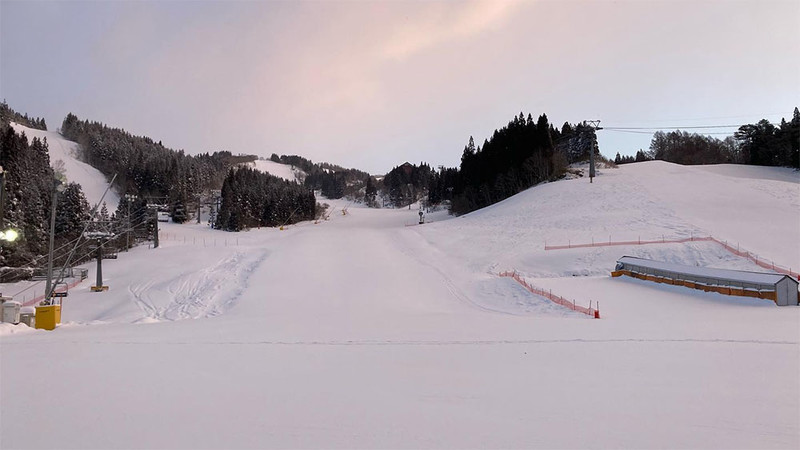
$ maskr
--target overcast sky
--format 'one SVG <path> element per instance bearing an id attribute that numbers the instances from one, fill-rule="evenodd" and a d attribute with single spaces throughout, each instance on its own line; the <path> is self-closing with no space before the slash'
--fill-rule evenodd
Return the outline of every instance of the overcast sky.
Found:
<path id="1" fill-rule="evenodd" d="M 456 166 L 471 134 L 479 144 L 519 113 L 546 114 L 554 125 L 597 119 L 605 126 L 645 126 L 730 125 L 788 117 L 800 101 L 800 1 L 554 1 L 422 2 L 418 1 L 216 2 L 185 1 L 77 2 L 23 2 L 0 0 L 0 95 L 17 111 L 43 117 L 54 131 L 68 112 L 149 137 L 191 154 L 221 150 L 262 155 L 295 154 L 379 174 L 405 161 Z M 608 131 L 599 132 L 600 152 L 611 157 L 647 149 L 652 135 Z"/>

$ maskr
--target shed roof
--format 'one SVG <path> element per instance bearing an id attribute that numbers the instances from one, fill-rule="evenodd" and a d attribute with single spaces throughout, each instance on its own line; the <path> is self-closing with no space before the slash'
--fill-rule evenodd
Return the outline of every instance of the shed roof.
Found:
<path id="1" fill-rule="evenodd" d="M 632 264 L 644 267 L 665 271 L 681 273 L 694 276 L 710 278 L 729 281 L 737 281 L 758 284 L 774 285 L 784 278 L 788 278 L 793 282 L 797 282 L 787 275 L 771 273 L 742 271 L 692 266 L 677 264 L 627 256 L 623 256 L 617 262 Z"/>

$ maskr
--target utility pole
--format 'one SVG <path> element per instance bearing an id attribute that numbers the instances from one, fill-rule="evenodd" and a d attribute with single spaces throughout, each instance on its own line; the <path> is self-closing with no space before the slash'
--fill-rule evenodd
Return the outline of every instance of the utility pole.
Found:
<path id="1" fill-rule="evenodd" d="M 5 193 L 4 187 L 5 181 L 5 173 L 2 166 L 0 166 L 0 232 L 3 228 Z"/>
<path id="2" fill-rule="evenodd" d="M 196 223 L 199 224 L 201 223 L 201 194 L 197 194 L 197 218 Z"/>
<path id="3" fill-rule="evenodd" d="M 127 205 L 127 216 L 126 239 L 126 252 L 130 247 L 130 237 L 131 229 L 130 210 L 130 206 L 132 202 L 136 199 L 136 196 L 131 194 L 126 194 L 125 197 Z"/>
<path id="4" fill-rule="evenodd" d="M 158 213 L 156 209 L 156 213 L 154 216 L 154 248 L 158 248 L 159 246 L 159 236 Z"/>
<path id="5" fill-rule="evenodd" d="M 45 292 L 45 300 L 46 304 L 50 304 L 53 287 L 53 261 L 54 245 L 55 223 L 56 207 L 57 203 L 58 193 L 64 191 L 64 185 L 59 180 L 55 179 L 53 181 L 53 193 L 51 203 L 51 212 L 48 259 L 47 272 L 47 276 Z"/>
<path id="6" fill-rule="evenodd" d="M 154 225 L 154 248 L 159 248 L 159 240 L 158 217 L 158 205 L 154 204 L 149 204 L 148 207 L 152 214 L 152 218 Z"/>
<path id="7" fill-rule="evenodd" d="M 590 180 L 591 184 L 593 179 L 596 176 L 595 171 L 595 157 L 594 157 L 596 142 L 596 131 L 603 130 L 599 125 L 601 120 L 593 120 L 585 122 L 593 127 L 595 131 L 592 141 L 590 144 L 590 170 L 589 174 Z"/>
<path id="8" fill-rule="evenodd" d="M 98 242 L 96 254 L 97 263 L 96 278 L 96 284 L 95 289 L 102 290 L 103 285 L 102 266 L 102 245 Z"/>
<path id="9" fill-rule="evenodd" d="M 221 198 L 221 190 L 212 190 L 211 193 L 212 198 L 209 204 L 210 208 L 209 221 L 209 225 L 213 227 L 216 221 L 216 218 L 219 211 L 220 202 Z"/>

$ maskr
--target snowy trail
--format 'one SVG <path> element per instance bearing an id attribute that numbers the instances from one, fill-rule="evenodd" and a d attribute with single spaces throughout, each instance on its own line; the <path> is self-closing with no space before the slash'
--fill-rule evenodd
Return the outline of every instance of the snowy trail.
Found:
<path id="1" fill-rule="evenodd" d="M 80 184 L 90 206 L 94 206 L 99 201 L 107 187 L 108 183 L 103 175 L 96 169 L 88 164 L 81 161 L 77 158 L 77 143 L 64 139 L 60 134 L 50 131 L 44 131 L 28 128 L 12 122 L 12 127 L 19 133 L 24 132 L 30 141 L 34 137 L 41 139 L 47 138 L 51 166 L 55 167 L 62 161 L 67 181 Z M 104 199 L 110 212 L 116 211 L 119 201 L 119 195 L 110 189 Z"/>
<path id="2" fill-rule="evenodd" d="M 132 283 L 127 288 L 132 298 L 149 319 L 162 320 L 174 320 L 193 319 L 220 315 L 232 307 L 247 287 L 248 281 L 254 270 L 267 258 L 268 252 L 262 249 L 261 251 L 237 252 L 230 256 L 222 259 L 212 266 L 184 273 L 174 278 L 167 274 L 140 284 Z"/>

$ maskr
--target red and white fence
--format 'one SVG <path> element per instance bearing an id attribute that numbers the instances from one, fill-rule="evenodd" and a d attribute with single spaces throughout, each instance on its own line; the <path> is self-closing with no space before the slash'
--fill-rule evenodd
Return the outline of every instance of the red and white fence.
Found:
<path id="1" fill-rule="evenodd" d="M 181 243 L 189 245 L 208 247 L 218 247 L 239 246 L 239 241 L 238 237 L 232 238 L 219 238 L 221 239 L 201 236 L 200 237 L 194 236 L 190 236 L 188 237 L 184 235 L 180 236 L 174 233 L 162 232 L 159 233 L 159 241 L 169 241 Z"/>
<path id="2" fill-rule="evenodd" d="M 739 249 L 738 246 L 735 248 L 724 241 L 720 241 L 712 237 L 710 239 L 722 246 L 728 251 L 738 256 L 747 258 L 759 266 L 765 268 L 770 269 L 776 272 L 788 275 L 796 279 L 800 279 L 800 273 L 792 271 L 791 268 L 787 268 L 777 265 L 773 262 L 768 262 L 765 258 L 760 258 L 756 255 L 750 252 Z"/>
<path id="3" fill-rule="evenodd" d="M 45 297 L 45 293 L 42 294 L 22 303 L 22 306 L 32 306 L 37 304 L 42 301 Z M 82 282 L 84 280 L 78 279 L 67 285 L 67 289 L 70 289 Z"/>
<path id="4" fill-rule="evenodd" d="M 517 274 L 515 270 L 511 272 L 502 272 L 497 275 L 501 277 L 508 277 L 513 279 L 531 293 L 535 295 L 543 297 L 557 304 L 575 311 L 580 312 L 594 318 L 598 319 L 600 318 L 599 305 L 593 309 L 590 301 L 589 307 L 580 306 L 573 300 L 571 301 L 560 296 L 552 294 L 552 291 L 546 291 L 530 284 Z"/>
<path id="5" fill-rule="evenodd" d="M 639 239 L 634 241 L 611 241 L 611 240 L 577 244 L 571 244 L 571 242 L 566 245 L 547 245 L 545 242 L 545 251 L 577 248 L 599 247 L 616 246 L 643 245 L 654 244 L 681 243 L 699 241 L 715 241 L 715 239 L 711 237 L 694 237 L 678 239 L 665 239 L 663 236 L 662 239 L 652 240 L 643 240 Z"/>
<path id="6" fill-rule="evenodd" d="M 791 268 L 786 268 L 760 257 L 753 253 L 739 248 L 739 246 L 734 247 L 725 241 L 720 240 L 711 236 L 705 237 L 695 237 L 676 239 L 663 239 L 657 240 L 615 241 L 607 241 L 577 244 L 557 245 L 554 246 L 545 244 L 545 251 L 578 248 L 642 245 L 695 242 L 703 242 L 701 241 L 715 242 L 731 253 L 748 259 L 760 267 L 772 270 L 776 272 L 792 276 L 796 279 L 800 279 L 800 273 L 792 271 Z"/>

